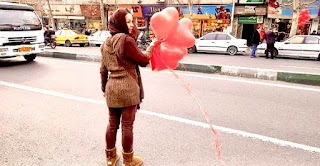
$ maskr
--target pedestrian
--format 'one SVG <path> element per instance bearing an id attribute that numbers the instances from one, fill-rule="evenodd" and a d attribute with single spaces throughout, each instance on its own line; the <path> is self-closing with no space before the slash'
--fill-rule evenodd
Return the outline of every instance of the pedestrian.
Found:
<path id="1" fill-rule="evenodd" d="M 257 47 L 260 43 L 261 42 L 260 37 L 260 26 L 254 33 L 252 38 L 252 42 L 253 46 L 252 47 L 251 58 L 255 58 L 257 56 L 255 55 Z"/>
<path id="2" fill-rule="evenodd" d="M 284 32 L 280 32 L 280 33 L 277 38 L 278 43 L 279 42 L 283 41 L 285 37 L 285 33 Z"/>
<path id="3" fill-rule="evenodd" d="M 134 156 L 133 145 L 133 126 L 137 109 L 139 109 L 144 96 L 140 72 L 138 66 L 144 67 L 148 65 L 153 48 L 153 44 L 147 48 L 146 54 L 142 53 L 138 48 L 136 43 L 137 35 L 137 29 L 133 22 L 133 17 L 129 10 L 123 9 L 118 9 L 111 17 L 109 21 L 109 29 L 112 36 L 105 41 L 101 47 L 101 53 L 102 55 L 100 71 L 101 77 L 101 88 L 106 98 L 109 114 L 109 121 L 106 134 L 106 148 L 107 166 L 114 166 L 120 157 L 116 152 L 116 148 L 115 146 L 117 133 L 121 118 L 122 131 L 123 165 L 128 166 L 135 166 L 141 165 L 143 161 L 141 157 L 137 156 Z"/>
<path id="4" fill-rule="evenodd" d="M 266 52 L 266 59 L 270 58 L 269 57 L 269 51 L 271 55 L 271 59 L 274 59 L 275 53 L 275 48 L 274 46 L 276 35 L 275 33 L 271 28 L 266 34 L 267 47 Z"/>

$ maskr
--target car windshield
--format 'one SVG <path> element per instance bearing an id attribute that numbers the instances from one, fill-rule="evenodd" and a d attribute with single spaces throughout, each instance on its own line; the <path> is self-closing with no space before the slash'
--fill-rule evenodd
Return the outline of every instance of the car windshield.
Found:
<path id="1" fill-rule="evenodd" d="M 41 22 L 34 11 L 16 10 L 7 10 L 0 9 L 0 31 L 24 31 L 37 30 L 41 30 L 42 28 Z"/>

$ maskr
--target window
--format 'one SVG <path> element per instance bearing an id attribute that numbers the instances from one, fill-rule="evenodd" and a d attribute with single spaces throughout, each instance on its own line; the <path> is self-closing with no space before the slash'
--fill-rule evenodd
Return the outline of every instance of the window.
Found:
<path id="1" fill-rule="evenodd" d="M 302 36 L 295 36 L 297 37 L 293 37 L 290 41 L 290 44 L 302 44 L 304 39 L 304 37 Z"/>
<path id="2" fill-rule="evenodd" d="M 215 40 L 216 35 L 214 34 L 208 34 L 204 36 L 203 39 L 206 40 Z"/>
<path id="3" fill-rule="evenodd" d="M 0 9 L 0 31 L 9 31 L 16 30 L 21 31 L 40 30 L 43 28 L 39 19 L 34 11 L 16 10 L 6 10 Z"/>
<path id="4" fill-rule="evenodd" d="M 319 41 L 320 40 L 316 37 L 306 37 L 305 43 L 308 44 L 320 44 Z"/>
<path id="5" fill-rule="evenodd" d="M 225 34 L 218 34 L 216 38 L 216 40 L 230 40 L 231 38 L 231 37 Z"/>
<path id="6" fill-rule="evenodd" d="M 60 36 L 60 35 L 62 31 L 61 32 L 60 30 L 55 33 L 56 36 Z"/>

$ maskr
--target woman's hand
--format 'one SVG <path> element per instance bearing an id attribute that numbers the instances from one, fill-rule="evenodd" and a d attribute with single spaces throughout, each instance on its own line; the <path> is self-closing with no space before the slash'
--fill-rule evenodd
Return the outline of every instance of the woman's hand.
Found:
<path id="1" fill-rule="evenodd" d="M 146 50 L 146 53 L 148 57 L 151 57 L 155 44 L 157 41 L 158 40 L 153 40 Z"/>

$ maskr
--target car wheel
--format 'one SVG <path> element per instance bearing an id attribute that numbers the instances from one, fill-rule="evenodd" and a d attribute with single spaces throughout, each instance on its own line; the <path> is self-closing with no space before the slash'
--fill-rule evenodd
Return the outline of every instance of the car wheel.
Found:
<path id="1" fill-rule="evenodd" d="M 188 49 L 189 54 L 190 53 L 196 53 L 197 52 L 196 47 L 197 46 L 194 46 Z"/>
<path id="2" fill-rule="evenodd" d="M 317 60 L 320 61 L 320 55 L 319 53 Z"/>
<path id="3" fill-rule="evenodd" d="M 30 55 L 25 55 L 24 58 L 29 62 L 33 61 L 36 57 L 36 54 L 32 54 Z"/>
<path id="4" fill-rule="evenodd" d="M 65 41 L 65 46 L 68 47 L 72 46 L 72 44 L 70 40 L 66 40 L 68 41 Z"/>
<path id="5" fill-rule="evenodd" d="M 56 42 L 52 42 L 50 45 L 52 49 L 55 49 L 56 47 Z"/>
<path id="6" fill-rule="evenodd" d="M 80 44 L 80 47 L 85 47 L 85 44 Z"/>
<path id="7" fill-rule="evenodd" d="M 237 52 L 237 48 L 235 46 L 231 46 L 227 49 L 227 53 L 230 55 L 235 55 Z"/>
<path id="8" fill-rule="evenodd" d="M 96 44 L 95 46 L 100 47 L 101 45 L 100 44 Z"/>

